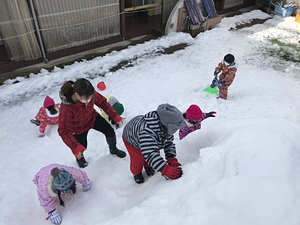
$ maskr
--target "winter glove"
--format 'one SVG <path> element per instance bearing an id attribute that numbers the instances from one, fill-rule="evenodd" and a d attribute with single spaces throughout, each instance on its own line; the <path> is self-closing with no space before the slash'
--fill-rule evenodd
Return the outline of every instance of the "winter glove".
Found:
<path id="1" fill-rule="evenodd" d="M 181 168 L 179 167 L 175 167 L 171 166 L 168 164 L 166 164 L 163 168 L 161 172 L 162 176 L 164 176 L 166 180 L 171 179 L 177 179 L 181 177 L 183 173 Z"/>
<path id="2" fill-rule="evenodd" d="M 216 76 L 212 81 L 212 84 L 216 86 L 218 86 L 219 85 L 219 81 Z"/>
<path id="3" fill-rule="evenodd" d="M 206 118 L 211 117 L 215 117 L 214 113 L 215 114 L 217 113 L 213 111 L 212 111 L 208 113 L 206 113 Z"/>
<path id="4" fill-rule="evenodd" d="M 44 137 L 46 135 L 43 133 L 41 133 L 37 136 L 40 138 Z"/>
<path id="5" fill-rule="evenodd" d="M 217 76 L 219 73 L 219 71 L 214 71 L 214 76 Z"/>
<path id="6" fill-rule="evenodd" d="M 41 122 L 37 120 L 31 119 L 31 121 L 30 119 L 31 123 L 36 124 L 38 126 L 39 126 Z"/>
<path id="7" fill-rule="evenodd" d="M 218 86 L 224 86 L 225 84 L 225 80 L 221 81 L 220 80 Z"/>
<path id="8" fill-rule="evenodd" d="M 91 189 L 91 182 L 92 181 L 89 180 L 85 181 L 82 185 L 84 193 L 85 192 Z"/>
<path id="9" fill-rule="evenodd" d="M 48 218 L 46 219 L 50 218 L 52 223 L 55 224 L 60 224 L 62 221 L 62 219 L 59 213 L 55 208 L 54 210 L 48 213 Z"/>
<path id="10" fill-rule="evenodd" d="M 121 120 L 117 123 L 116 124 L 116 128 L 121 128 L 123 126 L 124 122 L 124 120 L 127 118 L 122 118 L 122 120 Z"/>
<path id="11" fill-rule="evenodd" d="M 174 167 L 178 167 L 183 166 L 178 162 L 177 158 L 175 158 L 171 157 L 173 158 L 168 158 L 167 160 L 168 164 Z"/>
<path id="12" fill-rule="evenodd" d="M 119 124 L 117 124 L 114 120 L 110 119 L 111 125 L 115 128 L 117 129 L 120 128 Z"/>

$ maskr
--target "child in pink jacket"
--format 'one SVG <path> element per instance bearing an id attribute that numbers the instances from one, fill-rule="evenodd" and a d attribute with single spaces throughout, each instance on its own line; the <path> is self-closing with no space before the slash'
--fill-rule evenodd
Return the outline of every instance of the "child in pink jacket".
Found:
<path id="1" fill-rule="evenodd" d="M 41 168 L 39 172 L 35 175 L 33 181 L 36 186 L 37 184 L 37 193 L 39 200 L 40 204 L 48 215 L 47 219 L 50 218 L 53 224 L 61 224 L 62 219 L 59 213 L 56 208 L 55 201 L 58 198 L 60 202 L 60 205 L 64 206 L 64 203 L 60 196 L 67 193 L 70 194 L 76 194 L 76 182 L 81 183 L 82 185 L 83 191 L 87 191 L 91 189 L 91 183 L 86 173 L 78 168 L 70 167 L 64 165 L 56 164 L 51 164 L 47 166 L 42 168 Z"/>
<path id="2" fill-rule="evenodd" d="M 32 118 L 31 122 L 39 126 L 39 133 L 38 137 L 43 137 L 45 136 L 45 132 L 47 125 L 51 125 L 56 124 L 58 123 L 59 113 L 60 104 L 55 104 L 54 100 L 51 97 L 47 96 L 46 95 L 43 106 L 40 108 L 35 118 L 37 120 L 33 120 Z"/>
<path id="3" fill-rule="evenodd" d="M 215 117 L 216 112 L 213 111 L 208 113 L 203 113 L 199 106 L 194 104 L 193 104 L 189 106 L 189 107 L 183 115 L 186 121 L 185 121 L 187 125 L 183 127 L 179 130 L 179 137 L 180 141 L 182 139 L 190 133 L 198 129 L 201 129 L 201 122 L 205 119 L 209 117 Z"/>

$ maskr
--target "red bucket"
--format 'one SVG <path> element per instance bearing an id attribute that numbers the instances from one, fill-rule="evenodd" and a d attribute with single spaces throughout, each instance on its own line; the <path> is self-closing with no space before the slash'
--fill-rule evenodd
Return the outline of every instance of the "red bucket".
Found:
<path id="1" fill-rule="evenodd" d="M 102 81 L 97 84 L 97 88 L 101 90 L 102 91 L 106 89 L 106 86 L 104 82 Z"/>

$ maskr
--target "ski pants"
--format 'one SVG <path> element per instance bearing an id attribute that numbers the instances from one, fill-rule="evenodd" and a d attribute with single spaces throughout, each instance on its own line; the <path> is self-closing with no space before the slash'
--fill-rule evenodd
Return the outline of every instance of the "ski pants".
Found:
<path id="1" fill-rule="evenodd" d="M 226 99 L 227 99 L 228 91 L 228 86 L 220 86 L 218 87 L 219 89 L 219 98 Z"/>
<path id="2" fill-rule="evenodd" d="M 141 149 L 134 147 L 124 140 L 124 137 L 122 137 L 124 144 L 129 154 L 130 158 L 130 170 L 133 175 L 135 175 L 141 173 L 143 169 L 143 167 L 146 167 L 151 168 L 151 166 L 146 162 L 144 157 L 141 152 Z"/>
<path id="3" fill-rule="evenodd" d="M 113 128 L 111 126 L 103 117 L 98 114 L 95 121 L 93 128 L 94 129 L 104 134 L 106 136 L 104 137 L 110 138 L 115 136 L 115 132 Z M 84 132 L 83 133 L 78 135 L 74 135 L 74 137 L 76 140 L 78 142 L 86 148 L 87 148 L 87 139 L 88 131 Z"/>

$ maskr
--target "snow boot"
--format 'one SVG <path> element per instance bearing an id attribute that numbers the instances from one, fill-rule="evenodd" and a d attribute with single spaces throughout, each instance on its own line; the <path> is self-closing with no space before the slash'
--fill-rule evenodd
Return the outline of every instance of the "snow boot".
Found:
<path id="1" fill-rule="evenodd" d="M 32 119 L 30 120 L 31 122 L 32 123 L 38 126 L 40 125 L 40 121 Z"/>
<path id="2" fill-rule="evenodd" d="M 85 168 L 88 164 L 85 159 L 83 155 L 81 155 L 83 156 L 79 159 L 76 158 L 76 160 L 78 164 L 79 167 L 81 168 Z"/>
<path id="3" fill-rule="evenodd" d="M 142 171 L 141 173 L 134 175 L 134 179 L 137 184 L 140 184 L 144 182 L 144 178 L 142 174 Z"/>
<path id="4" fill-rule="evenodd" d="M 115 155 L 119 157 L 119 158 L 123 158 L 126 157 L 126 153 L 123 151 L 119 150 L 116 146 L 116 136 L 112 137 L 109 137 L 111 138 L 106 137 L 106 141 L 107 141 L 109 147 L 110 153 Z"/>
<path id="5" fill-rule="evenodd" d="M 153 176 L 155 172 L 155 170 L 151 167 L 144 167 L 145 171 L 148 176 Z"/>

